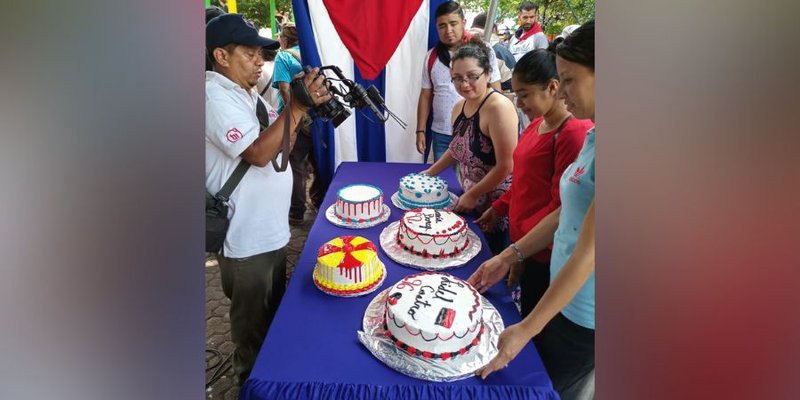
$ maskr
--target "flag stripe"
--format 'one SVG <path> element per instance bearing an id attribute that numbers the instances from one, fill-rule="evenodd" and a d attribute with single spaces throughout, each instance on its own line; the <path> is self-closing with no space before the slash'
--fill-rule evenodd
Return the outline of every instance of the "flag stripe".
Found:
<path id="1" fill-rule="evenodd" d="M 366 89 L 374 84 L 383 97 L 388 108 L 400 117 L 408 126 L 405 130 L 391 118 L 381 125 L 369 109 L 360 110 L 348 109 L 354 113 L 335 130 L 331 123 L 314 122 L 313 131 L 319 172 L 324 181 L 329 181 L 336 167 L 343 161 L 368 161 L 419 162 L 423 159 L 416 150 L 415 139 L 417 104 L 425 52 L 439 40 L 433 16 L 437 7 L 448 0 L 423 0 L 407 31 L 379 76 L 372 80 L 365 80 L 355 66 L 351 54 L 343 43 L 322 0 L 292 0 L 304 64 L 315 66 L 328 65 L 337 65 L 346 77 L 354 80 Z M 392 0 L 371 0 L 376 1 L 396 1 Z"/>

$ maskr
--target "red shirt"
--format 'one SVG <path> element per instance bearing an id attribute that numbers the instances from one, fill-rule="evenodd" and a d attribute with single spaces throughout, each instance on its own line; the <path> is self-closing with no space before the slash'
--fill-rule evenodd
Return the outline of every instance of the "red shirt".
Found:
<path id="1" fill-rule="evenodd" d="M 545 217 L 560 206 L 559 183 L 562 173 L 576 158 L 585 141 L 586 133 L 593 125 L 592 120 L 579 120 L 573 117 L 565 124 L 554 143 L 553 138 L 556 130 L 540 134 L 536 131 L 543 121 L 543 116 L 532 121 L 523 132 L 513 153 L 514 166 L 512 173 L 513 179 L 511 188 L 491 206 L 501 215 L 509 215 L 510 237 L 515 242 L 519 240 Z M 550 248 L 533 255 L 534 259 L 541 262 L 550 262 Z"/>

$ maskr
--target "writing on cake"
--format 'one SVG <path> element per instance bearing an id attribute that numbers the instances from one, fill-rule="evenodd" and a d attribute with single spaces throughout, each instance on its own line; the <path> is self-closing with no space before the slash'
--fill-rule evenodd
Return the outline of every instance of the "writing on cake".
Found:
<path id="1" fill-rule="evenodd" d="M 464 354 L 479 344 L 484 330 L 479 295 L 467 282 L 446 273 L 432 272 L 423 272 L 407 277 L 393 286 L 386 297 L 386 308 L 384 319 L 385 334 L 397 347 L 413 355 L 425 358 L 445 360 Z"/>

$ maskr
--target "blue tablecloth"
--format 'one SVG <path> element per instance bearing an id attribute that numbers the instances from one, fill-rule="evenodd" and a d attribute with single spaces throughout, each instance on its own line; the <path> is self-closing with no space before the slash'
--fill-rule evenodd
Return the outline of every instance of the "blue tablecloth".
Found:
<path id="1" fill-rule="evenodd" d="M 423 164 L 375 163 L 341 163 L 336 173 L 325 198 L 323 205 L 310 232 L 284 297 L 263 345 L 251 375 L 240 390 L 240 399 L 460 399 L 558 399 L 534 346 L 530 343 L 508 367 L 484 380 L 474 377 L 450 383 L 429 382 L 405 376 L 389 368 L 372 355 L 359 341 L 356 332 L 361 329 L 364 312 L 372 298 L 404 277 L 420 271 L 394 263 L 381 249 L 378 255 L 387 267 L 387 280 L 370 295 L 352 298 L 338 298 L 322 293 L 311 281 L 317 249 L 328 240 L 338 236 L 356 234 L 367 238 L 379 245 L 379 233 L 390 223 L 399 219 L 405 213 L 391 204 L 391 196 L 397 189 L 400 178 L 406 174 L 425 169 Z M 370 183 L 384 190 L 384 200 L 391 210 L 391 216 L 387 222 L 368 229 L 353 230 L 337 227 L 325 219 L 324 210 L 335 201 L 336 191 L 352 183 Z M 519 321 L 520 317 L 504 284 L 500 282 L 484 294 L 498 310 L 507 326 Z M 491 254 L 479 229 L 469 220 L 470 228 L 484 240 L 481 252 L 466 265 L 447 272 L 465 279 Z M 441 174 L 454 194 L 462 193 L 454 174 L 450 169 Z"/>

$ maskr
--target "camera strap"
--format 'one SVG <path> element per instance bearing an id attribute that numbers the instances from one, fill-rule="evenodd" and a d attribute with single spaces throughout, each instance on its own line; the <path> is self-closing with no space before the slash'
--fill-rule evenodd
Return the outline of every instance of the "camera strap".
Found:
<path id="1" fill-rule="evenodd" d="M 289 121 L 287 120 L 284 124 L 284 129 L 281 149 L 271 161 L 276 172 L 282 172 L 287 169 L 289 161 L 290 145 Z M 262 131 L 269 126 L 269 115 L 265 105 L 264 105 L 263 100 L 259 98 L 257 102 L 256 113 Z M 281 163 L 279 165 L 276 160 L 280 155 L 281 159 Z M 286 110 L 288 112 L 291 103 L 291 99 L 289 104 L 287 105 Z M 291 116 L 287 116 L 288 119 Z"/>

